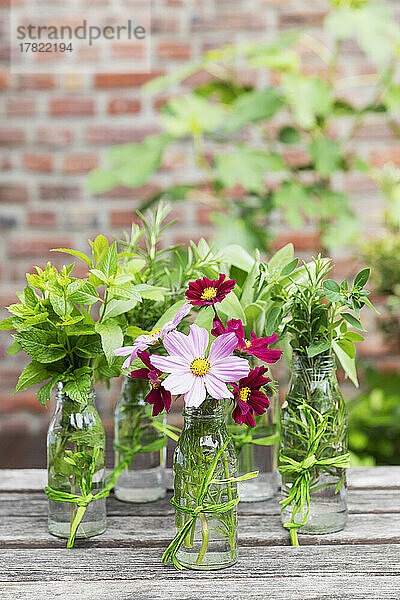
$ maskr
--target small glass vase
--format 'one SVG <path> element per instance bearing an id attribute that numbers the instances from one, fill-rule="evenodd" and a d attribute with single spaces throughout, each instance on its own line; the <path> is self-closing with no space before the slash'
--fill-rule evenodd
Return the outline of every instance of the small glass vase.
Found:
<path id="1" fill-rule="evenodd" d="M 347 410 L 337 382 L 335 361 L 333 355 L 325 354 L 310 358 L 295 354 L 292 361 L 292 375 L 287 396 L 281 408 L 280 419 L 280 453 L 298 462 L 302 462 L 309 453 L 308 440 L 303 438 L 304 430 L 296 421 L 302 418 L 300 406 L 304 402 L 323 415 L 328 424 L 324 433 L 317 447 L 316 457 L 323 459 L 334 458 L 343 455 L 347 452 Z M 323 534 L 336 532 L 343 529 L 347 521 L 347 496 L 346 469 L 332 466 L 315 466 L 310 469 L 310 510 L 306 522 L 297 532 L 307 534 Z M 282 497 L 287 497 L 296 475 L 282 475 Z M 291 503 L 282 513 L 282 523 L 291 522 L 292 506 Z M 295 523 L 302 523 L 304 515 L 297 513 Z"/>
<path id="2" fill-rule="evenodd" d="M 150 389 L 148 381 L 129 377 L 124 377 L 121 394 L 116 405 L 114 415 L 114 447 L 115 467 L 125 458 L 127 453 L 133 450 L 138 445 L 143 448 L 155 446 L 155 451 L 137 451 L 132 459 L 119 477 L 114 489 L 114 493 L 119 500 L 134 503 L 139 503 L 155 501 L 162 498 L 166 495 L 165 461 L 167 440 L 165 434 L 156 429 L 154 424 L 164 425 L 166 421 L 165 415 L 152 416 L 153 405 L 145 402 L 145 398 Z"/>
<path id="3" fill-rule="evenodd" d="M 238 469 L 239 475 L 258 470 L 258 478 L 242 481 L 238 487 L 241 502 L 253 502 L 269 500 L 277 494 L 279 487 L 279 474 L 277 470 L 277 463 L 278 449 L 277 440 L 267 445 L 259 445 L 251 441 L 245 442 L 246 438 L 256 441 L 258 439 L 275 436 L 277 432 L 276 417 L 278 404 L 278 400 L 275 394 L 270 396 L 270 406 L 267 412 L 257 418 L 257 423 L 255 429 L 244 425 L 239 425 L 234 422 L 231 416 L 228 417 L 228 431 L 232 436 L 236 451 L 238 462 Z"/>
<path id="4" fill-rule="evenodd" d="M 174 500 L 177 505 L 191 509 L 196 508 L 196 501 L 204 479 L 204 475 L 218 452 L 227 444 L 218 460 L 213 476 L 217 481 L 237 476 L 237 464 L 235 451 L 226 427 L 225 402 L 207 398 L 199 408 L 185 408 L 184 413 L 184 426 L 174 454 Z M 237 506 L 222 513 L 201 512 L 194 521 L 194 525 L 184 539 L 182 545 L 175 555 L 182 566 L 197 570 L 214 570 L 232 566 L 237 560 Z M 210 505 L 220 505 L 237 498 L 237 483 L 212 484 L 204 502 Z M 191 516 L 176 506 L 176 524 L 178 532 Z"/>
<path id="5" fill-rule="evenodd" d="M 92 481 L 91 493 L 94 495 L 102 490 L 104 486 L 105 464 L 105 434 L 102 422 L 95 406 L 95 393 L 93 387 L 88 390 L 85 404 L 74 402 L 63 391 L 63 384 L 58 382 L 56 396 L 56 406 L 55 413 L 49 426 L 47 437 L 47 452 L 48 486 L 59 492 L 80 495 L 82 492 L 76 480 L 76 475 L 71 464 L 65 460 L 67 450 L 76 453 L 84 452 L 92 456 L 95 447 L 99 448 L 99 453 L 97 458 Z M 49 500 L 49 508 L 48 525 L 50 533 L 56 536 L 64 538 L 69 537 L 72 524 L 78 507 L 74 504 Z M 76 534 L 76 538 L 87 538 L 104 532 L 106 528 L 106 502 L 104 498 L 99 500 L 93 500 L 87 507 Z"/>

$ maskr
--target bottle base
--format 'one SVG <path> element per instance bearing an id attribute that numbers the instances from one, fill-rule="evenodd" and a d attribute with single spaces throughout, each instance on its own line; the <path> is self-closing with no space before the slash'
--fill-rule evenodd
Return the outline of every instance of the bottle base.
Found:
<path id="1" fill-rule="evenodd" d="M 142 503 L 153 502 L 161 499 L 166 496 L 166 489 L 161 487 L 149 488 L 132 488 L 116 487 L 114 489 L 114 493 L 117 499 L 123 502 L 134 503 Z"/>
<path id="2" fill-rule="evenodd" d="M 76 539 L 86 539 L 103 533 L 106 529 L 106 521 L 105 519 L 100 522 L 85 522 L 79 526 L 76 537 Z M 56 537 L 68 539 L 70 534 L 70 522 L 60 522 L 49 520 L 48 525 L 49 533 Z"/>
<path id="3" fill-rule="evenodd" d="M 224 552 L 207 552 L 202 562 L 198 564 L 197 561 L 198 557 L 198 553 L 181 551 L 177 551 L 177 558 L 182 566 L 188 569 L 201 571 L 218 570 L 230 567 L 237 563 L 238 558 L 236 554 L 234 558 L 230 555 L 228 558 Z"/>
<path id="4" fill-rule="evenodd" d="M 313 514 L 310 515 L 306 524 L 297 530 L 299 534 L 312 535 L 321 535 L 339 532 L 345 528 L 348 518 L 347 511 L 340 511 L 342 512 Z M 287 522 L 291 520 L 291 513 L 284 511 L 282 518 L 282 523 Z"/>
<path id="5" fill-rule="evenodd" d="M 276 473 L 271 473 L 265 473 L 252 480 L 244 481 L 238 485 L 238 493 L 240 498 L 240 502 L 257 502 L 269 500 L 275 497 L 279 488 Z"/>

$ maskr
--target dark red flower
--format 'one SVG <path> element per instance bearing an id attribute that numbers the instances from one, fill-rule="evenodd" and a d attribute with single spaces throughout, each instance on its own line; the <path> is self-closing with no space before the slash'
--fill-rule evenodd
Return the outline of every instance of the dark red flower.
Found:
<path id="1" fill-rule="evenodd" d="M 235 280 L 226 280 L 226 274 L 220 274 L 218 280 L 211 280 L 206 277 L 190 282 L 188 289 L 186 292 L 186 297 L 191 303 L 193 305 L 203 306 L 210 305 L 220 302 L 231 292 L 235 285 Z"/>
<path id="2" fill-rule="evenodd" d="M 281 357 L 282 351 L 275 349 L 270 349 L 268 346 L 277 340 L 277 336 L 275 333 L 271 336 L 267 337 L 257 338 L 254 332 L 252 332 L 250 341 L 246 339 L 242 322 L 237 319 L 233 319 L 227 322 L 225 328 L 220 318 L 214 318 L 212 333 L 215 337 L 230 332 L 234 332 L 238 339 L 238 344 L 237 348 L 246 353 L 254 356 L 267 363 L 274 363 Z"/>
<path id="3" fill-rule="evenodd" d="M 171 393 L 164 388 L 160 379 L 162 372 L 155 368 L 150 362 L 150 353 L 146 351 L 138 351 L 138 356 L 146 366 L 145 368 L 141 368 L 133 371 L 129 374 L 130 377 L 148 380 L 152 389 L 146 397 L 145 401 L 153 405 L 153 416 L 155 416 L 162 412 L 164 409 L 169 412 L 171 405 Z"/>
<path id="4" fill-rule="evenodd" d="M 232 414 L 234 421 L 240 425 L 245 424 L 251 427 L 256 426 L 255 415 L 262 415 L 270 405 L 269 401 L 265 393 L 260 391 L 260 387 L 269 383 L 271 379 L 263 375 L 268 370 L 264 367 L 258 367 L 250 371 L 249 375 L 241 379 L 238 384 L 234 386 L 234 392 L 236 399 L 236 404 Z"/>

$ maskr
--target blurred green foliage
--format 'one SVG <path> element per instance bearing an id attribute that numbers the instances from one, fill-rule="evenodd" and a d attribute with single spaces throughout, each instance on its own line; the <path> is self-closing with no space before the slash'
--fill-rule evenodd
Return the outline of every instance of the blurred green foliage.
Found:
<path id="1" fill-rule="evenodd" d="M 299 228 L 311 222 L 320 235 L 322 246 L 328 248 L 349 244 L 357 239 L 359 225 L 351 209 L 347 195 L 337 190 L 334 183 L 336 176 L 353 170 L 373 174 L 370 168 L 354 151 L 352 140 L 369 115 L 380 114 L 398 138 L 400 130 L 394 118 L 400 109 L 400 85 L 396 79 L 396 66 L 400 53 L 400 30 L 395 23 L 391 10 L 384 2 L 366 2 L 362 0 L 331 0 L 327 5 L 330 9 L 324 24 L 324 43 L 303 31 L 287 32 L 271 43 L 244 43 L 207 51 L 201 59 L 148 84 L 147 91 L 156 94 L 166 91 L 173 96 L 163 107 L 159 118 L 162 134 L 145 138 L 142 143 L 113 147 L 108 154 L 109 169 L 96 169 L 89 175 L 89 189 L 94 193 L 103 193 L 117 185 L 136 187 L 146 182 L 160 167 L 167 148 L 185 144 L 178 185 L 166 188 L 149 200 L 148 205 L 162 198 L 175 202 L 189 198 L 208 203 L 215 211 L 213 218 L 217 228 L 217 244 L 239 243 L 250 249 L 268 249 L 273 229 L 271 213 L 278 210 L 290 227 Z M 356 39 L 368 62 L 376 68 L 367 76 L 343 77 L 339 67 L 343 62 L 343 45 L 347 39 Z M 299 50 L 305 48 L 319 58 L 325 76 L 306 73 Z M 201 71 L 210 74 L 210 81 L 187 93 L 184 84 L 186 77 Z M 347 91 L 368 84 L 370 92 L 363 105 L 350 103 Z M 243 72 L 254 74 L 259 82 L 254 88 L 240 78 Z M 277 85 L 264 85 L 266 72 L 270 74 L 268 80 L 279 81 Z M 346 131 L 339 140 L 334 133 L 338 131 Z"/>
<path id="2" fill-rule="evenodd" d="M 349 447 L 353 454 L 352 466 L 387 465 L 400 464 L 400 373 L 380 373 L 368 367 L 363 378 L 365 385 L 365 391 L 348 402 L 349 416 Z"/>

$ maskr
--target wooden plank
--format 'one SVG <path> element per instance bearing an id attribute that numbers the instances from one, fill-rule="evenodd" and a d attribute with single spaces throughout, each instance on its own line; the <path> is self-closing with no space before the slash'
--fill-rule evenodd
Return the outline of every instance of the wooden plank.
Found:
<path id="1" fill-rule="evenodd" d="M 101 535 L 77 542 L 77 546 L 86 548 L 101 547 L 166 547 L 175 534 L 174 521 L 170 516 L 134 517 L 128 516 L 123 519 L 119 517 L 109 517 L 107 530 Z M 327 535 L 300 535 L 300 544 L 305 545 L 356 544 L 377 544 L 400 543 L 400 514 L 363 515 L 350 515 L 347 526 L 343 531 Z M 20 517 L 4 518 L 0 525 L 0 548 L 56 548 L 65 546 L 65 541 L 49 535 L 47 528 L 47 519 L 43 517 Z M 242 515 L 239 524 L 239 538 L 242 546 L 269 546 L 290 544 L 288 533 L 281 525 L 280 519 L 277 515 L 265 516 L 261 515 L 253 516 Z"/>
<path id="2" fill-rule="evenodd" d="M 384 467 L 366 467 L 350 468 L 348 471 L 348 481 L 350 489 L 400 489 L 400 466 L 388 466 Z M 47 483 L 47 477 L 46 470 L 40 469 L 0 469 L 0 492 L 27 491 L 41 491 Z"/>
<path id="3" fill-rule="evenodd" d="M 348 497 L 349 514 L 367 514 L 400 513 L 400 493 L 394 490 L 350 490 Z M 11 516 L 47 516 L 47 500 L 44 493 L 26 493 L 3 493 L 0 498 L 0 517 Z M 107 513 L 109 517 L 142 516 L 162 516 L 173 515 L 174 510 L 170 502 L 171 492 L 167 497 L 159 501 L 142 504 L 136 504 L 120 502 L 112 495 L 107 500 Z M 239 503 L 239 514 L 248 515 L 280 515 L 280 509 L 278 498 L 264 502 L 244 503 Z"/>
<path id="4" fill-rule="evenodd" d="M 255 577 L 250 573 L 245 580 L 237 579 L 232 573 L 229 581 L 206 580 L 203 573 L 197 575 L 185 574 L 185 578 L 178 583 L 161 578 L 155 581 L 107 581 L 95 582 L 69 581 L 67 585 L 63 582 L 29 583 L 10 583 L 1 585 L 2 600 L 27 600 L 40 599 L 63 600 L 67 596 L 69 600 L 154 600 L 198 600 L 202 598 L 211 598 L 215 600 L 272 600 L 363 600 L 369 598 L 375 600 L 398 600 L 400 596 L 400 577 L 387 576 L 333 575 L 324 577 L 320 575 L 299 577 Z"/>
<path id="5" fill-rule="evenodd" d="M 161 561 L 162 549 L 93 548 L 89 553 L 83 549 L 42 549 L 38 562 L 38 550 L 0 550 L 0 582 L 47 581 L 99 581 L 116 580 L 125 581 L 162 579 L 182 581 L 189 575 L 196 576 L 193 572 L 178 572 L 170 565 L 164 566 Z M 323 547 L 307 546 L 299 548 L 281 547 L 271 547 L 266 551 L 262 548 L 240 548 L 238 563 L 231 568 L 218 571 L 210 571 L 200 574 L 203 580 L 230 580 L 232 576 L 238 579 L 246 579 L 250 573 L 255 577 L 301 577 L 305 575 L 319 575 L 323 577 L 342 574 L 358 574 L 400 577 L 400 545 L 370 546 L 357 546 L 327 546 Z"/>

